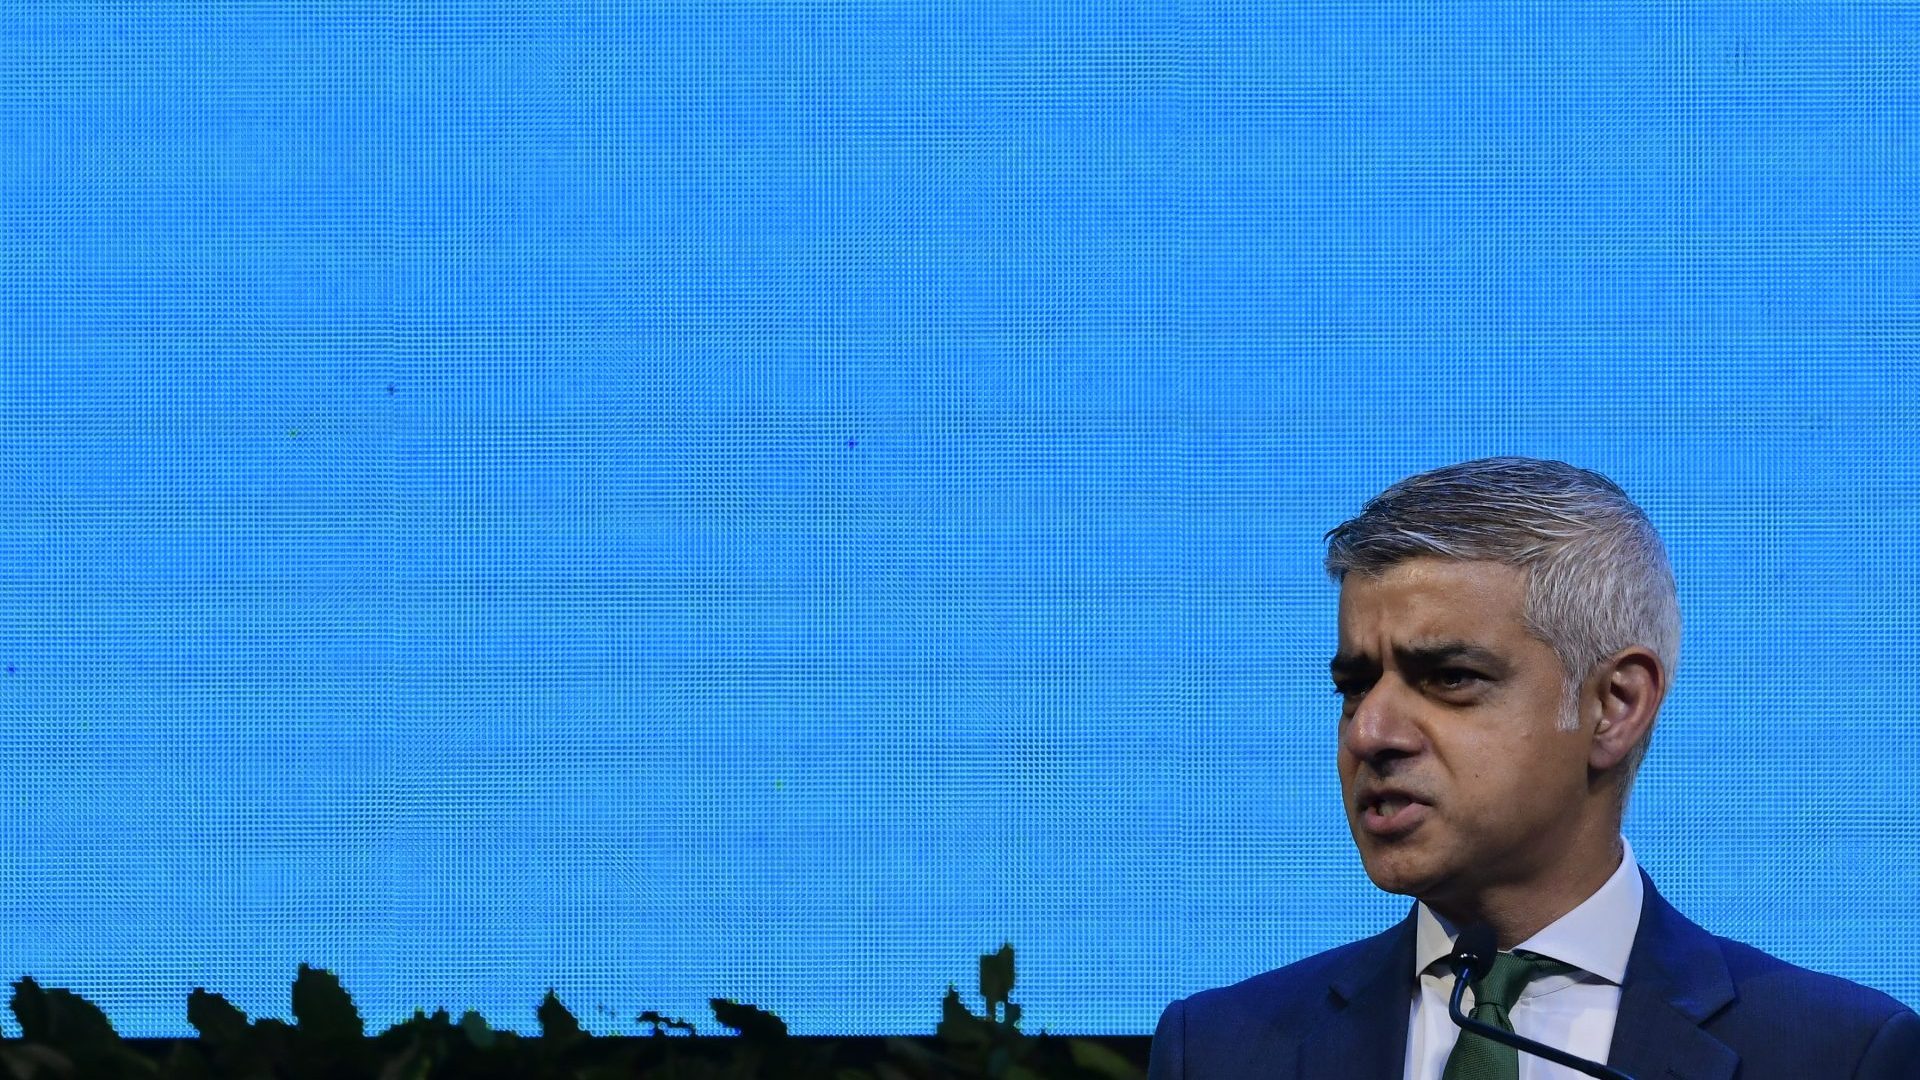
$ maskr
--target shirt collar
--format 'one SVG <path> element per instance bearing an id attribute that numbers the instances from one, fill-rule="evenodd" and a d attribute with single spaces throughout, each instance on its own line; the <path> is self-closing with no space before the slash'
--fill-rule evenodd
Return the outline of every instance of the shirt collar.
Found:
<path id="1" fill-rule="evenodd" d="M 1622 983 L 1641 913 L 1644 889 L 1630 843 L 1622 836 L 1622 858 L 1618 867 L 1603 885 L 1578 906 L 1516 946 L 1572 965 L 1616 984 Z M 1417 903 L 1415 978 L 1451 954 L 1457 929 L 1422 903 Z"/>

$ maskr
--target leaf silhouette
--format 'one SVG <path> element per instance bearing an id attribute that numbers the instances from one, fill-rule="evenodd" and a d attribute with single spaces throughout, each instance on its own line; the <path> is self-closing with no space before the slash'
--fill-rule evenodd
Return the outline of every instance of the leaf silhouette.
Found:
<path id="1" fill-rule="evenodd" d="M 991 1042 L 991 1035 L 983 1019 L 972 1014 L 960 999 L 956 988 L 950 983 L 948 991 L 942 1002 L 942 1017 L 936 1028 L 936 1036 L 943 1041 L 954 1044 L 984 1046 Z"/>
<path id="2" fill-rule="evenodd" d="M 999 1015 L 997 1006 L 1007 1000 L 1015 981 L 1014 952 L 1010 943 L 1005 943 L 997 953 L 983 955 L 980 959 L 980 992 L 987 1005 L 989 1019 L 997 1019 Z"/>
<path id="3" fill-rule="evenodd" d="M 188 997 L 188 1020 L 208 1047 L 219 1048 L 242 1044 L 248 1041 L 250 1025 L 246 1014 L 230 1003 L 224 996 L 195 987 Z"/>
<path id="4" fill-rule="evenodd" d="M 119 1041 L 103 1012 L 89 1001 L 64 989 L 42 990 L 31 977 L 23 977 L 15 982 L 11 1008 L 23 1031 L 23 1039 L 55 1046 L 92 1045 Z"/>
<path id="5" fill-rule="evenodd" d="M 738 1030 L 748 1042 L 761 1043 L 775 1042 L 787 1038 L 788 1028 L 784 1021 L 776 1015 L 749 1004 L 736 1003 L 728 999 L 715 998 L 709 1000 L 717 1021 L 724 1026 Z"/>
<path id="6" fill-rule="evenodd" d="M 481 1014 L 473 1010 L 468 1010 L 463 1015 L 459 1025 L 469 1040 L 478 1048 L 484 1050 L 492 1046 L 495 1040 L 494 1033 L 490 1030 Z"/>
<path id="7" fill-rule="evenodd" d="M 542 1032 L 542 1045 L 559 1048 L 572 1043 L 586 1036 L 575 1017 L 558 999 L 553 988 L 549 988 L 546 996 L 536 1011 Z"/>
<path id="8" fill-rule="evenodd" d="M 357 1009 L 337 978 L 331 972 L 301 963 L 292 988 L 292 1008 L 301 1037 L 330 1043 L 365 1037 L 364 1026 Z"/>

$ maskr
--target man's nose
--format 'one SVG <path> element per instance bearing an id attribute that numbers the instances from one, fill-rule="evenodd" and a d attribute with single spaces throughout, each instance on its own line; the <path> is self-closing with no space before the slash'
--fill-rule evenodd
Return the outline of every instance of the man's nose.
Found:
<path id="1" fill-rule="evenodd" d="M 1414 723 L 1407 688 L 1392 676 L 1383 676 L 1368 688 L 1343 728 L 1342 741 L 1349 753 L 1364 761 L 1416 754 L 1423 745 L 1423 737 Z"/>

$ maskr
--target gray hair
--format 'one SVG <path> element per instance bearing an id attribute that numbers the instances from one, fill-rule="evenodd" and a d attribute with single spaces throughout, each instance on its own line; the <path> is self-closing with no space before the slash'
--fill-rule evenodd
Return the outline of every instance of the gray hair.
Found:
<path id="1" fill-rule="evenodd" d="M 1496 456 L 1457 464 L 1402 479 L 1369 501 L 1360 514 L 1327 532 L 1326 571 L 1337 582 L 1352 571 L 1371 576 L 1416 556 L 1495 561 L 1527 570 L 1526 628 L 1555 651 L 1563 667 L 1564 701 L 1560 727 L 1570 730 L 1579 724 L 1574 711 L 1580 684 L 1600 661 L 1628 646 L 1643 645 L 1656 653 L 1670 683 L 1677 666 L 1681 627 L 1674 579 L 1664 545 L 1646 515 L 1620 487 L 1602 475 L 1558 461 Z M 1622 800 L 1646 753 L 1648 738 L 1644 736 L 1629 755 L 1622 776 Z"/>

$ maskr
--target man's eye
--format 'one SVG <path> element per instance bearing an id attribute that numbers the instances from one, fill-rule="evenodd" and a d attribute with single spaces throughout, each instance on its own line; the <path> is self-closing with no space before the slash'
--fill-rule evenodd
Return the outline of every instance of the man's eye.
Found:
<path id="1" fill-rule="evenodd" d="M 1435 674 L 1433 678 L 1434 683 L 1446 690 L 1455 690 L 1464 689 L 1482 680 L 1478 674 L 1462 669 L 1443 669 Z"/>

